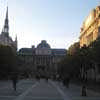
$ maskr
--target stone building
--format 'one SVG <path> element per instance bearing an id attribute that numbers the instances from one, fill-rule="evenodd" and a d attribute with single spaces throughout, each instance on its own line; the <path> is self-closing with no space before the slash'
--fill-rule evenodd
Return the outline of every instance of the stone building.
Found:
<path id="1" fill-rule="evenodd" d="M 9 26 L 8 13 L 8 6 L 7 9 L 5 21 L 4 26 L 0 35 L 0 45 L 11 46 L 9 47 L 13 48 L 14 51 L 18 50 L 17 49 L 17 36 L 14 42 L 11 37 L 9 35 Z"/>
<path id="2" fill-rule="evenodd" d="M 34 45 L 32 48 L 23 48 L 19 50 L 18 54 L 23 56 L 23 60 L 24 58 L 25 62 L 29 62 L 29 60 L 33 62 L 31 62 L 33 66 L 33 67 L 32 69 L 34 74 L 36 75 L 37 74 L 43 76 L 47 75 L 50 76 L 56 74 L 57 74 L 57 63 L 63 59 L 66 55 L 66 49 L 52 49 L 48 43 L 44 40 L 42 40 L 40 44 L 39 43 L 35 49 Z"/>
<path id="3" fill-rule="evenodd" d="M 100 6 L 97 6 L 96 8 L 92 10 L 86 18 L 84 22 L 83 23 L 80 33 L 80 47 L 84 46 L 85 44 L 87 46 L 92 42 L 97 39 L 100 35 Z"/>
<path id="4" fill-rule="evenodd" d="M 96 8 L 92 10 L 86 18 L 84 22 L 83 23 L 80 33 L 80 47 L 83 47 L 84 45 L 89 46 L 91 42 L 95 41 L 99 36 L 100 38 L 100 6 L 97 6 Z M 92 68 L 87 71 L 87 77 L 90 79 L 96 79 L 94 78 L 99 79 L 100 79 L 100 75 L 98 71 L 99 66 L 96 65 L 98 64 L 94 64 L 95 68 L 95 72 L 93 68 L 92 70 Z"/>

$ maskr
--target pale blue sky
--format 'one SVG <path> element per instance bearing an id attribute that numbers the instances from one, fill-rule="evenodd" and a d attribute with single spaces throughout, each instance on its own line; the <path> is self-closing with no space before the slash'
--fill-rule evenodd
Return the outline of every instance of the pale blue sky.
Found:
<path id="1" fill-rule="evenodd" d="M 76 41 L 78 41 L 80 34 L 80 27 L 81 27 L 84 20 L 91 10 L 100 4 L 100 0 L 0 0 L 0 32 L 1 32 L 4 22 L 6 11 L 7 3 L 8 1 L 9 15 L 9 20 L 10 32 L 10 36 L 14 39 L 17 33 L 18 39 L 18 48 L 26 47 L 30 47 L 33 45 L 38 46 L 36 45 L 42 41 L 40 40 L 47 40 L 47 41 L 51 46 L 53 48 L 67 48 Z"/>

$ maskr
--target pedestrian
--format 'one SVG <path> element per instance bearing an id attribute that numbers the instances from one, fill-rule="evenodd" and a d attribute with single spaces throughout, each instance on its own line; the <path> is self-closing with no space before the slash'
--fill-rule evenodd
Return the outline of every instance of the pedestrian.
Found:
<path id="1" fill-rule="evenodd" d="M 82 87 L 82 96 L 87 96 L 86 91 L 86 86 L 84 84 Z"/>
<path id="2" fill-rule="evenodd" d="M 16 91 L 16 87 L 17 81 L 17 75 L 13 75 L 12 78 L 12 83 L 14 91 Z"/>
<path id="3" fill-rule="evenodd" d="M 68 76 L 66 79 L 66 85 L 68 89 L 69 87 L 70 78 Z"/>
<path id="4" fill-rule="evenodd" d="M 46 77 L 46 81 L 48 82 L 48 77 Z"/>
<path id="5" fill-rule="evenodd" d="M 64 77 L 63 80 L 63 85 L 65 85 L 66 81 Z"/>

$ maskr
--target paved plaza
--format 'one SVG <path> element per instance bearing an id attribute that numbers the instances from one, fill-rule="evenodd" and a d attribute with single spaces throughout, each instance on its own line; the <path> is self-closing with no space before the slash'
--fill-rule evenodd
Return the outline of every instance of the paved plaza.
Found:
<path id="1" fill-rule="evenodd" d="M 100 94 L 98 93 L 92 92 L 94 91 L 87 90 L 87 92 L 88 96 L 86 97 L 82 97 L 81 94 L 81 87 L 73 85 L 72 83 L 69 87 L 70 88 L 67 88 L 60 82 L 49 80 L 48 82 L 45 80 L 44 79 L 38 80 L 26 79 L 28 80 L 20 80 L 17 85 L 17 91 L 14 91 L 12 87 L 12 82 L 10 81 L 0 81 L 0 100 L 100 100 Z"/>

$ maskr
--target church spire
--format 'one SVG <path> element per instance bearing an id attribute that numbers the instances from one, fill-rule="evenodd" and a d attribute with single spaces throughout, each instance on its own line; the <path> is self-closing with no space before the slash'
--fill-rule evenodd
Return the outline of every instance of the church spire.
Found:
<path id="1" fill-rule="evenodd" d="M 7 7 L 6 16 L 4 25 L 3 32 L 4 33 L 8 36 L 9 34 L 9 26 L 8 13 L 8 5 Z"/>
<path id="2" fill-rule="evenodd" d="M 7 5 L 6 17 L 7 20 L 8 18 L 8 7 Z"/>

